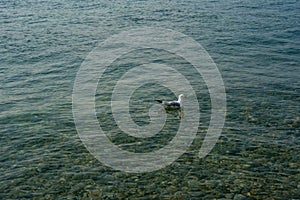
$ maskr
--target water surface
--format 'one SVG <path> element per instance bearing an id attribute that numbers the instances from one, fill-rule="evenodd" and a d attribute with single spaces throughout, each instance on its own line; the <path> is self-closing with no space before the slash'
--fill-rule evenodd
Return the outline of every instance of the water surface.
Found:
<path id="1" fill-rule="evenodd" d="M 123 1 L 69 1 L 12 0 L 0 2 L 0 146 L 1 161 L 0 170 L 0 199 L 159 199 L 300 199 L 300 166 L 299 162 L 300 148 L 300 91 L 299 80 L 300 2 L 293 0 L 284 0 L 265 1 L 259 0 L 225 1 L 197 0 L 181 1 L 137 1 L 133 0 Z M 172 29 L 183 33 L 193 38 L 203 46 L 213 58 L 222 75 L 226 89 L 227 99 L 227 114 L 225 126 L 221 137 L 212 152 L 206 158 L 198 159 L 197 154 L 208 126 L 210 114 L 210 103 L 208 93 L 202 79 L 197 86 L 201 107 L 201 121 L 197 137 L 187 152 L 171 165 L 157 172 L 138 174 L 129 174 L 111 169 L 102 164 L 89 153 L 77 135 L 72 114 L 72 91 L 76 73 L 87 54 L 102 41 L 113 34 L 141 26 L 151 26 Z M 101 99 L 97 103 L 98 117 L 109 132 L 112 141 L 119 144 L 130 141 L 133 145 L 121 147 L 129 151 L 149 151 L 153 148 L 160 148 L 174 137 L 172 131 L 177 126 L 170 125 L 153 143 L 145 141 L 137 141 L 124 135 L 118 136 L 118 132 L 110 115 L 105 115 L 98 109 L 104 109 Z M 144 95 L 145 88 L 153 87 L 149 85 L 137 91 L 132 101 L 132 115 L 137 124 L 147 124 L 149 119 L 144 113 L 148 111 L 149 94 L 145 95 L 143 105 L 139 103 L 139 97 Z M 174 99 L 174 94 L 168 90 L 161 88 L 158 96 L 165 95 Z M 99 98 L 104 90 L 99 89 L 97 93 Z M 169 119 L 177 119 L 176 115 L 170 114 Z M 107 76 L 107 90 L 111 79 Z M 179 60 L 172 62 L 186 64 Z M 143 59 L 142 55 L 136 58 Z"/>

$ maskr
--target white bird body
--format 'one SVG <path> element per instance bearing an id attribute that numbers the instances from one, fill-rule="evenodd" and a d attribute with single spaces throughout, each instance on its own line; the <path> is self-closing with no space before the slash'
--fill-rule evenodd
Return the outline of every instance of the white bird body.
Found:
<path id="1" fill-rule="evenodd" d="M 156 100 L 157 102 L 161 104 L 166 108 L 170 108 L 177 109 L 182 107 L 183 106 L 183 102 L 182 101 L 184 97 L 183 93 L 182 95 L 181 93 L 178 97 L 178 100 L 172 101 L 168 101 Z"/>

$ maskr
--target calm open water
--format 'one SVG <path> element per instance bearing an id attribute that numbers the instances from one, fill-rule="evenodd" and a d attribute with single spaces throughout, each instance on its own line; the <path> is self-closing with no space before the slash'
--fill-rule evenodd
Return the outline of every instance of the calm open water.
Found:
<path id="1" fill-rule="evenodd" d="M 172 1 L 104 0 L 100 1 L 58 0 L 53 1 L 41 0 L 1 0 L 0 5 L 0 165 L 0 199 L 177 199 L 300 199 L 300 26 L 300 0 L 251 0 L 229 1 L 207 0 Z M 213 58 L 222 75 L 226 89 L 227 99 L 227 116 L 222 135 L 211 153 L 201 160 L 196 156 L 208 124 L 209 114 L 209 97 L 205 88 L 202 94 L 202 122 L 198 131 L 198 135 L 187 152 L 171 165 L 165 168 L 151 173 L 129 174 L 106 167 L 91 155 L 80 140 L 75 127 L 72 114 L 72 95 L 73 85 L 77 71 L 87 55 L 100 42 L 114 34 L 142 26 L 150 26 L 172 29 L 186 34 L 201 44 Z M 174 135 L 166 134 L 159 141 L 161 145 L 154 148 L 159 148 L 170 140 Z M 101 124 L 109 130 L 112 125 L 109 117 L 102 120 Z M 146 119 L 138 120 L 139 115 L 133 114 L 137 124 L 148 123 Z M 116 143 L 120 142 L 115 132 L 111 132 L 111 139 Z M 140 108 L 136 97 L 131 104 L 137 106 L 136 110 L 146 111 Z M 146 150 L 154 143 L 145 142 Z M 135 96 L 143 95 L 142 87 Z M 167 91 L 161 90 L 162 94 L 173 95 Z M 126 140 L 126 135 L 121 135 L 121 139 Z"/>

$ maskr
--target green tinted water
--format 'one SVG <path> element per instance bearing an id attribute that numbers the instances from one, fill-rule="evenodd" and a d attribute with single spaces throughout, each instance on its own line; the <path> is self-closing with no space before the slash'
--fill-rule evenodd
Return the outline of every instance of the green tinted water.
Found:
<path id="1" fill-rule="evenodd" d="M 299 84 L 299 1 L 228 1 L 224 2 L 210 1 L 171 1 L 165 2 L 143 1 L 52 1 L 0 1 L 0 56 L 0 138 L 0 157 L 1 161 L 0 198 L 8 199 L 176 199 L 300 199 L 300 174 L 299 157 L 300 153 Z M 97 44 L 113 34 L 139 26 L 155 26 L 173 29 L 191 37 L 204 46 L 216 63 L 223 77 L 227 96 L 227 114 L 225 126 L 221 137 L 208 157 L 199 160 L 197 154 L 208 126 L 210 115 L 210 99 L 204 82 L 187 69 L 186 74 L 195 83 L 201 110 L 201 118 L 197 136 L 187 152 L 171 165 L 156 172 L 136 174 L 129 174 L 111 169 L 102 164 L 89 153 L 77 135 L 72 114 L 72 96 L 73 85 L 77 71 L 87 55 Z M 99 82 L 107 83 L 106 87 L 97 90 L 96 102 L 97 116 L 111 140 L 124 149 L 133 152 L 145 152 L 160 148 L 171 140 L 178 121 L 176 113 L 168 113 L 170 122 L 166 125 L 164 134 L 158 134 L 149 141 L 136 139 L 120 134 L 109 112 L 108 98 L 111 86 L 110 81 L 121 74 L 116 67 L 117 73 L 109 73 Z M 167 96 L 171 99 L 176 98 L 168 89 L 149 84 L 135 92 L 131 102 L 133 119 L 139 124 L 148 124 L 148 110 L 152 95 L 159 97 Z M 154 55 L 163 57 L 156 62 L 186 65 L 179 59 L 170 59 L 163 52 L 151 51 Z M 119 61 L 126 63 L 131 56 L 136 56 L 139 63 L 149 54 L 137 53 L 126 57 Z M 143 96 L 144 102 L 139 100 Z"/>

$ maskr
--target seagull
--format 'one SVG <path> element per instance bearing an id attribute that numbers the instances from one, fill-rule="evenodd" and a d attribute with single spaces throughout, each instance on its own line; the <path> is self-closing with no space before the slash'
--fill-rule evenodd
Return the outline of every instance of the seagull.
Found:
<path id="1" fill-rule="evenodd" d="M 154 100 L 157 102 L 161 104 L 166 108 L 176 109 L 181 108 L 183 107 L 182 98 L 183 100 L 184 96 L 185 95 L 181 94 L 178 96 L 178 100 L 170 101 Z"/>

